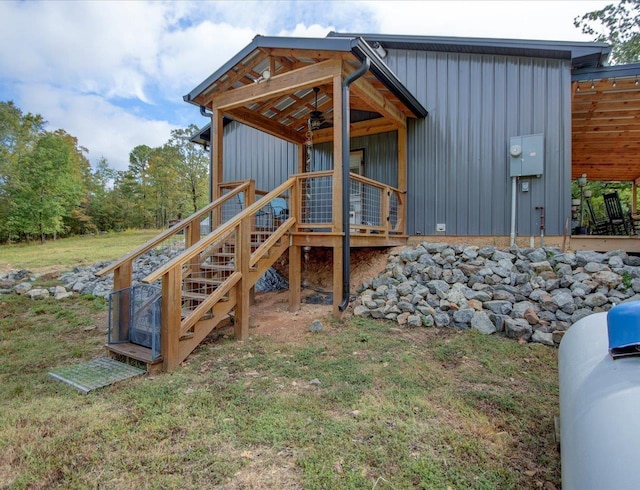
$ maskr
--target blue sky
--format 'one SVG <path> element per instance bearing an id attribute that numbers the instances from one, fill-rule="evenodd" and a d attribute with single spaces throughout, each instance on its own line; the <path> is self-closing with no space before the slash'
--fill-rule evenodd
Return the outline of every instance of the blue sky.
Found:
<path id="1" fill-rule="evenodd" d="M 573 24 L 574 17 L 609 3 L 600 1 L 368 1 L 230 1 L 202 2 L 92 1 L 0 2 L 0 101 L 12 100 L 25 112 L 40 113 L 49 123 L 49 129 L 62 128 L 78 138 L 79 144 L 89 149 L 88 156 L 93 164 L 104 155 L 113 168 L 124 169 L 128 166 L 128 154 L 138 144 L 158 146 L 166 142 L 172 129 L 207 123 L 195 107 L 182 101 L 182 97 L 251 41 L 254 35 L 324 37 L 329 31 L 397 34 L 589 41 Z"/>

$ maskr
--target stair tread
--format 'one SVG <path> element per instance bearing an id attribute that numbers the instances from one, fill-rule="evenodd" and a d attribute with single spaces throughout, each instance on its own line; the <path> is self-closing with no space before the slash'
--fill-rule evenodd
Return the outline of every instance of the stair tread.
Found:
<path id="1" fill-rule="evenodd" d="M 199 265 L 200 270 L 201 269 L 216 270 L 224 270 L 231 271 L 235 270 L 235 266 L 232 264 L 209 264 L 205 263 Z"/>
<path id="2" fill-rule="evenodd" d="M 143 362 L 150 364 L 154 364 L 162 362 L 162 356 L 156 359 L 152 359 L 152 351 L 151 349 L 140 345 L 127 342 L 112 344 L 107 344 L 106 347 L 110 352 Z"/>
<path id="3" fill-rule="evenodd" d="M 183 282 L 191 284 L 195 283 L 199 283 L 211 285 L 219 285 L 227 279 L 225 278 L 186 278 Z"/>

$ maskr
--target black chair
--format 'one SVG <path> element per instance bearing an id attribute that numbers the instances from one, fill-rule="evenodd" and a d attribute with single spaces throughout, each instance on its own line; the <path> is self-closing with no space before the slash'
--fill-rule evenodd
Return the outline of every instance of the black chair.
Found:
<path id="1" fill-rule="evenodd" d="M 603 197 L 612 232 L 617 235 L 629 235 L 630 233 L 629 227 L 624 213 L 623 212 L 620 200 L 617 191 L 612 193 L 606 194 Z"/>
<path id="2" fill-rule="evenodd" d="M 590 198 L 586 198 L 587 207 L 589 212 L 591 223 L 591 233 L 597 235 L 611 235 L 609 219 L 605 217 L 597 218 L 594 211 Z"/>

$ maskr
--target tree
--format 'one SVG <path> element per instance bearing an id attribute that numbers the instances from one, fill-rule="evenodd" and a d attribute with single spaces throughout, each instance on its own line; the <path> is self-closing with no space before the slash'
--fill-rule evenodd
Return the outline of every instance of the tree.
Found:
<path id="1" fill-rule="evenodd" d="M 176 152 L 181 186 L 189 197 L 190 207 L 190 212 L 195 212 L 206 204 L 208 193 L 208 174 L 209 160 L 207 154 L 202 146 L 194 144 L 190 140 L 191 136 L 197 132 L 198 128 L 194 125 L 190 125 L 187 129 L 179 129 L 171 131 L 171 137 L 168 143 L 169 147 Z"/>
<path id="2" fill-rule="evenodd" d="M 43 243 L 47 235 L 55 235 L 64 231 L 64 219 L 72 220 L 78 217 L 74 215 L 84 196 L 84 183 L 88 173 L 89 164 L 78 145 L 76 139 L 61 129 L 54 132 L 44 132 L 38 139 L 32 151 L 21 155 L 11 172 L 11 180 L 6 190 L 10 199 L 7 223 L 10 233 L 28 237 L 37 235 Z"/>
<path id="3" fill-rule="evenodd" d="M 574 25 L 584 33 L 593 36 L 596 42 L 606 42 L 612 45 L 612 64 L 640 62 L 640 0 L 622 0 L 616 4 L 610 4 L 599 10 L 594 10 L 574 19 Z"/>

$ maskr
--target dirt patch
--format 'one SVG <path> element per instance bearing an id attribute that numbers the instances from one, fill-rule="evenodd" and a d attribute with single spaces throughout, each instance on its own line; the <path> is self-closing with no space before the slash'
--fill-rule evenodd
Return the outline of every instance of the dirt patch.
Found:
<path id="1" fill-rule="evenodd" d="M 301 284 L 306 288 L 328 292 L 333 290 L 333 248 L 313 247 L 311 249 L 302 253 L 302 265 Z M 404 247 L 395 247 L 393 248 L 360 248 L 351 250 L 350 259 L 351 264 L 350 271 L 350 289 L 353 294 L 365 280 L 373 277 L 385 269 L 389 254 L 393 251 L 400 250 Z M 288 256 L 286 252 L 274 266 L 279 273 L 288 278 Z"/>
<path id="2" fill-rule="evenodd" d="M 332 305 L 310 304 L 303 303 L 299 311 L 289 312 L 289 291 L 269 293 L 257 293 L 255 303 L 251 306 L 250 315 L 250 334 L 268 336 L 282 341 L 295 342 L 299 341 L 306 335 L 310 335 L 309 327 L 313 320 L 317 319 L 321 321 L 325 330 L 333 329 L 331 317 Z M 313 290 L 305 290 L 303 296 L 315 294 Z"/>
<path id="3" fill-rule="evenodd" d="M 315 247 L 303 254 L 302 280 L 303 288 L 301 293 L 302 301 L 300 311 L 289 312 L 289 290 L 271 293 L 257 293 L 255 302 L 250 308 L 250 334 L 265 335 L 282 341 L 295 342 L 310 334 L 309 327 L 312 321 L 316 319 L 322 321 L 324 331 L 330 331 L 336 327 L 332 316 L 333 293 L 332 248 Z M 389 253 L 394 249 L 363 248 L 351 251 L 351 292 L 355 293 L 358 286 L 385 269 Z M 288 276 L 288 259 L 286 255 L 274 266 L 283 276 Z"/>

